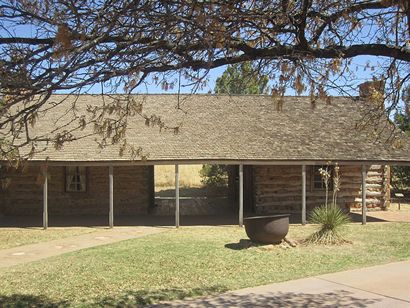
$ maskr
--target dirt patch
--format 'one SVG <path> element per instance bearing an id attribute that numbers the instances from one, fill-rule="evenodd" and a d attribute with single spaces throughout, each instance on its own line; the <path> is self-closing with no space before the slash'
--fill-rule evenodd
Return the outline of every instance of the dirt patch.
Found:
<path id="1" fill-rule="evenodd" d="M 367 217 L 375 219 L 376 221 L 395 222 L 410 222 L 410 203 L 401 203 L 400 206 L 400 210 L 398 204 L 399 203 L 392 203 L 387 211 L 377 210 L 372 210 L 367 212 Z M 353 212 L 356 213 L 360 213 L 358 212 Z M 371 222 L 371 220 L 368 221 Z"/>

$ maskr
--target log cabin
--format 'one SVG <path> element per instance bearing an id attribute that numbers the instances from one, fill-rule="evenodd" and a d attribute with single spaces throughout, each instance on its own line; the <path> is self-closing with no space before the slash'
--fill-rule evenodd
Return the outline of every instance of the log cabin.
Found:
<path id="1" fill-rule="evenodd" d="M 207 214 L 220 215 L 228 210 L 236 216 L 241 226 L 244 215 L 290 213 L 298 214 L 304 224 L 309 211 L 325 202 L 325 190 L 318 169 L 324 166 L 332 169 L 336 163 L 340 168 L 341 183 L 337 204 L 347 211 L 353 207 L 361 207 L 364 221 L 367 208 L 388 208 L 390 200 L 390 165 L 410 165 L 410 140 L 382 114 L 373 122 L 368 115 L 381 108 L 362 98 L 340 97 L 312 102 L 309 97 L 285 97 L 281 99 L 263 95 L 213 95 L 202 94 L 190 95 L 156 94 L 127 96 L 117 95 L 53 95 L 39 113 L 36 122 L 30 129 L 30 135 L 55 138 L 58 134 L 69 134 L 71 140 L 61 146 L 38 140 L 34 154 L 29 146 L 20 148 L 19 156 L 28 157 L 22 168 L 14 169 L 4 159 L 1 170 L 8 184 L 0 189 L 0 213 L 3 217 L 23 215 L 42 215 L 43 227 L 47 228 L 49 215 L 106 215 L 110 227 L 114 226 L 114 216 L 127 215 L 175 215 L 175 224 L 179 227 L 179 215 Z M 201 211 L 191 211 L 193 202 L 179 196 L 179 166 L 186 164 L 220 164 L 228 166 L 230 187 L 225 204 L 214 204 L 210 201 L 201 202 Z M 154 193 L 154 165 L 175 165 L 175 196 L 167 200 L 156 200 Z M 103 108 L 106 118 L 120 123 L 126 115 L 127 122 L 122 139 L 116 143 L 110 138 L 103 142 L 104 126 L 99 126 L 95 111 Z M 119 112 L 107 112 L 110 106 L 120 106 L 119 110 L 128 110 L 126 114 Z M 3 129 L 2 135 L 7 136 L 8 132 Z"/>

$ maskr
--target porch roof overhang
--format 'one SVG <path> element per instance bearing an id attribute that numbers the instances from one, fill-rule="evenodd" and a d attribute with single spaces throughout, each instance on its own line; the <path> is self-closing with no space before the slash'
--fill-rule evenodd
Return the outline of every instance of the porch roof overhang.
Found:
<path id="1" fill-rule="evenodd" d="M 61 161 L 39 160 L 30 160 L 27 162 L 31 165 L 65 166 L 84 166 L 88 167 L 111 166 L 143 166 L 166 165 L 183 165 L 206 164 L 235 165 L 287 165 L 291 166 L 298 165 L 319 165 L 334 164 L 336 163 L 340 165 L 387 165 L 410 166 L 410 161 L 371 160 L 337 160 L 333 159 L 325 160 L 203 160 L 197 159 L 199 160 L 177 160 L 147 161 L 136 160 L 124 161 L 113 160 L 101 161 Z"/>

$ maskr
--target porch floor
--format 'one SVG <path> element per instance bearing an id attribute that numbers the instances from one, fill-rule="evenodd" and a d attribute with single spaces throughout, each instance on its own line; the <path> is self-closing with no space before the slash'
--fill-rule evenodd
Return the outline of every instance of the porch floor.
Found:
<path id="1" fill-rule="evenodd" d="M 49 215 L 49 227 L 70 227 L 74 226 L 97 227 L 108 227 L 108 215 L 77 215 L 57 216 Z M 174 226 L 175 220 L 173 216 L 139 215 L 129 215 L 125 216 L 114 216 L 114 226 Z M 233 214 L 229 215 L 186 216 L 180 216 L 180 226 L 198 226 L 202 225 L 209 226 L 234 225 L 238 225 L 238 217 Z M 0 227 L 42 227 L 42 215 L 35 216 L 0 216 Z M 368 212 L 367 221 L 371 222 L 405 221 L 410 222 L 409 212 L 389 212 L 377 211 L 377 212 Z M 297 224 L 301 223 L 301 219 L 300 214 L 292 214 L 290 218 L 290 223 Z M 361 213 L 354 212 L 350 215 L 354 222 L 361 222 Z"/>

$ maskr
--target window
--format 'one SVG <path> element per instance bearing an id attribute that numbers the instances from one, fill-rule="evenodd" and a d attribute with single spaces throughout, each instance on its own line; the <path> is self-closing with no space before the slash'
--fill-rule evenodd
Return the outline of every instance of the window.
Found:
<path id="1" fill-rule="evenodd" d="M 329 187 L 329 191 L 333 191 L 333 166 L 321 165 L 318 166 L 313 166 L 312 177 L 312 185 L 313 189 L 318 190 L 325 190 L 325 184 L 319 171 L 321 168 L 325 170 L 327 169 L 330 175 L 330 177 L 328 183 Z"/>
<path id="2" fill-rule="evenodd" d="M 85 192 L 86 190 L 86 167 L 66 167 L 66 191 L 69 192 Z"/>

